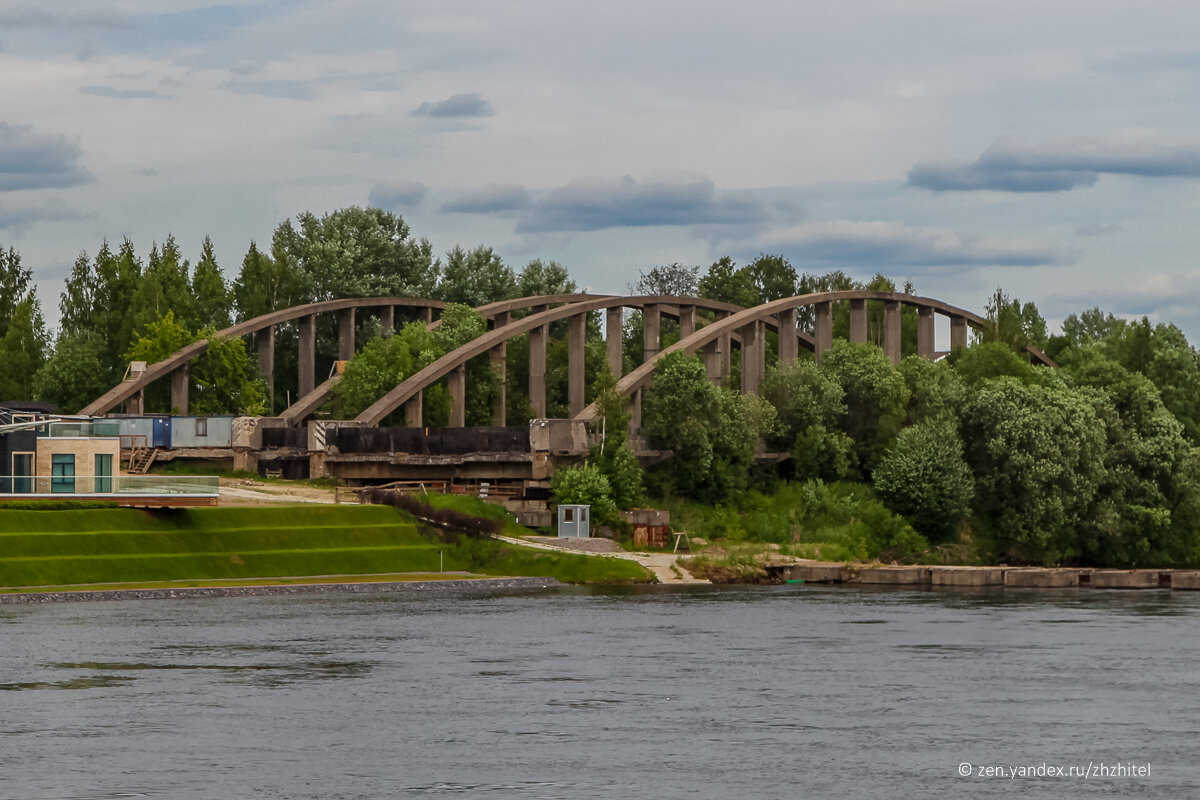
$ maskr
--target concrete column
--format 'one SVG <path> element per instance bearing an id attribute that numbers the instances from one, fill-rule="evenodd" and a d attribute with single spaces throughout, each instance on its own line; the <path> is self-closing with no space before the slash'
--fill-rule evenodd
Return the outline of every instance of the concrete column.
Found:
<path id="1" fill-rule="evenodd" d="M 568 410 L 571 418 L 582 411 L 585 405 L 585 338 L 587 314 L 578 314 L 568 319 Z"/>
<path id="2" fill-rule="evenodd" d="M 339 311 L 339 360 L 348 360 L 353 357 L 355 350 L 355 308 L 349 308 Z"/>
<path id="3" fill-rule="evenodd" d="M 817 360 L 821 359 L 822 354 L 832 347 L 832 303 L 827 301 L 815 304 L 815 328 L 814 332 L 816 356 Z"/>
<path id="4" fill-rule="evenodd" d="M 423 427 L 423 392 L 419 391 L 405 403 L 405 413 L 406 423 L 408 427 Z"/>
<path id="5" fill-rule="evenodd" d="M 935 322 L 933 309 L 928 307 L 921 307 L 917 310 L 919 315 L 918 324 L 918 355 L 924 358 L 932 360 L 935 354 L 934 347 Z"/>
<path id="6" fill-rule="evenodd" d="M 883 348 L 885 353 L 894 365 L 899 364 L 902 355 L 901 338 L 901 305 L 899 301 L 886 301 L 884 305 L 885 310 Z"/>
<path id="7" fill-rule="evenodd" d="M 631 443 L 640 438 L 640 432 L 642 417 L 642 389 L 640 387 L 631 394 L 629 401 L 628 408 L 630 415 L 630 420 L 628 426 L 628 436 Z"/>
<path id="8" fill-rule="evenodd" d="M 144 389 L 140 388 L 127 399 L 127 413 L 133 415 L 142 415 L 144 408 Z"/>
<path id="9" fill-rule="evenodd" d="M 465 421 L 466 365 L 462 364 L 450 371 L 447 377 L 450 402 L 449 427 L 465 427 Z"/>
<path id="10" fill-rule="evenodd" d="M 380 308 L 380 321 L 381 335 L 385 335 L 394 330 L 395 324 L 395 307 L 391 305 L 387 305 Z"/>
<path id="11" fill-rule="evenodd" d="M 968 342 L 968 323 L 966 318 L 953 315 L 950 319 L 951 349 L 956 349 L 966 347 Z"/>
<path id="12" fill-rule="evenodd" d="M 762 335 L 763 323 L 759 321 L 755 321 L 748 324 L 741 329 L 742 345 L 742 357 L 741 382 L 743 394 L 754 394 L 758 392 L 763 372 L 763 339 Z"/>
<path id="13" fill-rule="evenodd" d="M 856 343 L 866 343 L 868 339 L 868 332 L 867 301 L 863 299 L 851 299 L 850 304 L 850 320 L 849 341 Z"/>
<path id="14" fill-rule="evenodd" d="M 777 315 L 777 323 L 779 334 L 779 344 L 778 348 L 779 362 L 782 365 L 790 363 L 798 357 L 798 339 L 796 331 L 797 312 L 795 308 L 791 308 Z"/>
<path id="15" fill-rule="evenodd" d="M 546 414 L 546 351 L 549 327 L 544 325 L 529 331 L 529 393 L 531 405 L 536 418 L 544 418 Z M 545 306 L 537 306 L 530 311 L 535 314 L 545 310 Z"/>
<path id="16" fill-rule="evenodd" d="M 268 408 L 273 409 L 274 387 L 274 326 L 270 326 L 255 333 L 258 364 L 258 376 L 265 381 L 267 389 Z"/>
<path id="17" fill-rule="evenodd" d="M 189 402 L 189 366 L 187 362 L 171 372 L 171 405 L 174 413 L 181 415 L 187 415 Z"/>
<path id="18" fill-rule="evenodd" d="M 422 307 L 419 311 L 419 319 L 427 326 L 433 322 L 433 311 L 432 307 Z"/>
<path id="19" fill-rule="evenodd" d="M 679 319 L 680 339 L 685 338 L 695 332 L 696 328 L 695 306 L 687 305 L 681 305 L 678 307 Z"/>
<path id="20" fill-rule="evenodd" d="M 703 355 L 707 376 L 712 383 L 719 386 L 722 382 L 724 378 L 722 371 L 723 362 L 721 350 L 722 337 L 718 337 L 704 346 L 701 351 Z"/>
<path id="21" fill-rule="evenodd" d="M 718 348 L 719 372 L 722 381 L 729 376 L 732 370 L 732 353 L 733 345 L 732 334 L 728 333 L 723 333 L 718 338 L 719 345 Z"/>
<path id="22" fill-rule="evenodd" d="M 493 372 L 499 377 L 499 385 L 498 392 L 493 405 L 491 422 L 493 426 L 504 426 L 506 422 L 506 382 L 507 378 L 506 365 L 506 342 L 501 342 L 489 351 L 490 364 Z M 509 316 L 507 312 L 498 312 L 493 319 L 493 330 L 503 327 L 509 323 Z"/>
<path id="23" fill-rule="evenodd" d="M 315 389 L 316 314 L 300 318 L 298 329 L 299 348 L 298 363 L 298 388 L 300 397 L 306 396 Z"/>
<path id="24" fill-rule="evenodd" d="M 619 381 L 623 374 L 623 307 L 619 307 L 606 309 L 606 359 L 610 370 L 615 378 Z"/>
<path id="25" fill-rule="evenodd" d="M 643 351 L 643 364 L 656 356 L 660 349 L 660 334 L 661 312 L 658 305 L 648 305 L 643 308 L 643 336 L 644 340 Z"/>

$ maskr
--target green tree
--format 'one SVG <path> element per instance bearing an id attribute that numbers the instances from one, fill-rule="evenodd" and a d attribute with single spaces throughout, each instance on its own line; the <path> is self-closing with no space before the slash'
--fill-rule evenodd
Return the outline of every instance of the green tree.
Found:
<path id="1" fill-rule="evenodd" d="M 791 468 L 795 477 L 802 479 L 838 479 L 853 475 L 856 460 L 852 442 L 841 429 L 841 422 L 847 410 L 841 386 L 810 360 L 798 360 L 768 371 L 763 382 L 761 395 L 776 409 L 777 415 L 773 426 L 766 436 L 767 447 L 792 453 Z"/>
<path id="2" fill-rule="evenodd" d="M 528 263 L 517 278 L 517 282 L 515 296 L 520 297 L 574 293 L 578 291 L 576 282 L 571 280 L 567 269 L 556 261 L 544 262 L 540 259 L 534 259 Z"/>
<path id="3" fill-rule="evenodd" d="M 470 307 L 476 307 L 516 296 L 517 280 L 513 270 L 505 264 L 492 248 L 480 245 L 469 252 L 458 245 L 447 253 L 441 282 L 437 288 L 437 295 L 444 301 L 463 304 Z"/>
<path id="4" fill-rule="evenodd" d="M 7 322 L 5 333 L 0 339 L 0 399 L 17 400 L 33 400 L 35 375 L 45 362 L 48 339 L 36 293 L 31 290 L 15 305 Z"/>
<path id="5" fill-rule="evenodd" d="M 85 330 L 71 333 L 61 331 L 52 354 L 36 375 L 34 382 L 34 394 L 37 399 L 52 403 L 63 413 L 74 413 L 101 395 L 112 386 L 107 377 L 108 371 L 104 364 L 105 347 L 97 334 Z"/>
<path id="6" fill-rule="evenodd" d="M 629 295 L 668 296 L 681 296 L 692 297 L 697 296 L 699 289 L 699 266 L 689 266 L 676 262 L 670 264 L 654 266 L 648 270 L 641 270 L 637 281 L 630 283 L 627 288 Z"/>
<path id="7" fill-rule="evenodd" d="M 607 478 L 595 464 L 586 463 L 557 469 L 551 479 L 551 490 L 556 504 L 590 504 L 592 522 L 603 525 L 616 525 L 619 520 L 617 507 L 612 498 L 612 490 Z"/>
<path id="8" fill-rule="evenodd" d="M 301 303 L 300 277 L 285 246 L 280 245 L 277 259 L 259 250 L 255 242 L 251 241 L 240 271 L 232 286 L 232 295 L 238 311 L 238 319 L 242 321 Z"/>
<path id="9" fill-rule="evenodd" d="M 747 266 L 745 270 L 756 290 L 759 304 L 797 295 L 797 273 L 788 260 L 781 255 L 770 255 L 763 253 Z"/>
<path id="10" fill-rule="evenodd" d="M 161 248 L 153 243 L 145 267 L 142 271 L 132 298 L 132 306 L 130 310 L 136 331 L 160 318 L 170 311 L 185 325 L 192 323 L 193 305 L 189 277 L 189 264 L 182 256 L 172 234 L 168 236 Z"/>
<path id="11" fill-rule="evenodd" d="M 20 255 L 11 247 L 6 251 L 0 246 L 0 338 L 6 334 L 10 323 L 17 311 L 17 307 L 28 298 L 32 280 L 32 271 L 22 267 Z"/>
<path id="12" fill-rule="evenodd" d="M 846 407 L 843 428 L 854 442 L 861 467 L 867 475 L 874 470 L 883 454 L 903 424 L 909 395 L 905 380 L 879 348 L 873 345 L 838 340 L 822 357 L 821 370 L 835 380 L 844 392 Z"/>
<path id="13" fill-rule="evenodd" d="M 955 426 L 945 421 L 919 423 L 902 430 L 875 470 L 873 477 L 875 489 L 889 508 L 905 517 L 916 529 L 935 543 L 947 540 L 960 522 L 968 516 L 974 494 L 974 478 L 964 458 L 963 446 Z"/>
<path id="14" fill-rule="evenodd" d="M 907 423 L 941 420 L 956 420 L 967 390 L 960 374 L 945 361 L 933 362 L 922 356 L 906 356 L 897 368 L 909 392 L 906 414 Z"/>
<path id="15" fill-rule="evenodd" d="M 700 296 L 707 299 L 722 301 L 745 307 L 750 307 L 757 304 L 758 290 L 751 275 L 747 270 L 737 268 L 736 264 L 730 257 L 726 256 L 713 263 L 705 275 L 700 279 L 698 287 Z"/>
<path id="16" fill-rule="evenodd" d="M 986 308 L 986 314 L 991 325 L 983 330 L 980 338 L 985 342 L 1001 342 L 1024 356 L 1028 346 L 1045 347 L 1047 338 L 1046 324 L 1034 303 L 1022 303 L 1016 298 L 1011 297 L 998 287 L 988 301 Z"/>
<path id="17" fill-rule="evenodd" d="M 211 239 L 206 236 L 203 242 L 201 256 L 193 271 L 191 289 L 194 305 L 192 324 L 200 328 L 224 329 L 230 325 L 231 321 L 232 296 L 221 269 L 216 260 Z"/>

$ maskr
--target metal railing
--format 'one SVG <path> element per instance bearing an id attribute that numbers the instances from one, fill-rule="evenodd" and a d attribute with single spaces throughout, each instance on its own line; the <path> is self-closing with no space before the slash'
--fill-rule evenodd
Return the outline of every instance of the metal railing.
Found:
<path id="1" fill-rule="evenodd" d="M 49 495 L 64 497 L 85 496 L 219 496 L 219 478 L 214 476 L 118 475 L 109 477 L 105 476 L 0 476 L 0 496 Z"/>

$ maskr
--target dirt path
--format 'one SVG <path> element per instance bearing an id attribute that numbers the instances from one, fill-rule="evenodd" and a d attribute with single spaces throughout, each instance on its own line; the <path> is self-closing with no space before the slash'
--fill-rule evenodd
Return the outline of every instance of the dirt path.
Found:
<path id="1" fill-rule="evenodd" d="M 683 562 L 684 556 L 667 553 L 642 553 L 619 550 L 604 552 L 595 552 L 567 546 L 557 546 L 546 541 L 538 541 L 495 535 L 497 539 L 516 545 L 557 552 L 575 552 L 586 556 L 616 558 L 633 561 L 638 563 L 652 572 L 660 583 L 673 585 L 694 584 L 710 584 L 708 580 L 693 577 L 686 569 Z"/>
<path id="2" fill-rule="evenodd" d="M 220 478 L 220 505 L 227 506 L 271 505 L 302 503 L 332 504 L 338 501 L 336 490 L 296 484 L 277 484 L 238 478 Z M 342 502 L 356 502 L 352 495 L 343 495 Z"/>

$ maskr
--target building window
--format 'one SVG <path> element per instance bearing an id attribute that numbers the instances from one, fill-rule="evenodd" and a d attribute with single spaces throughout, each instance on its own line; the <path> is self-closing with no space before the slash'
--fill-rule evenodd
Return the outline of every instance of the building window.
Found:
<path id="1" fill-rule="evenodd" d="M 34 488 L 33 468 L 35 453 L 29 452 L 15 452 L 12 457 L 12 492 L 17 493 L 32 493 Z"/>
<path id="2" fill-rule="evenodd" d="M 567 507 L 564 511 L 564 522 L 573 522 L 573 509 Z"/>
<path id="3" fill-rule="evenodd" d="M 51 493 L 75 493 L 75 454 L 52 454 Z"/>
<path id="4" fill-rule="evenodd" d="M 111 493 L 113 489 L 113 458 L 112 454 L 96 454 L 94 464 L 95 468 L 94 473 L 94 492 L 99 493 Z"/>
<path id="5" fill-rule="evenodd" d="M 195 421 L 195 433 L 196 437 L 207 437 L 208 433 L 207 432 L 208 422 L 207 418 L 197 418 Z"/>

